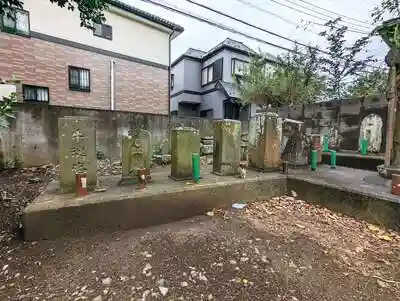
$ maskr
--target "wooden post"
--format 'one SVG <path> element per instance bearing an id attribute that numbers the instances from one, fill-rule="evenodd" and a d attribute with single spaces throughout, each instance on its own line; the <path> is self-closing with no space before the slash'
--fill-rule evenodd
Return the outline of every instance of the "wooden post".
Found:
<path id="1" fill-rule="evenodd" d="M 397 106 L 396 75 L 396 67 L 392 66 L 390 69 L 390 74 L 388 83 L 391 90 L 387 92 L 389 93 L 388 113 L 387 126 L 386 145 L 384 163 L 385 166 L 390 166 L 392 157 L 393 139 L 394 126 Z"/>
<path id="2" fill-rule="evenodd" d="M 391 193 L 395 195 L 400 195 L 400 175 L 398 174 L 393 174 L 392 177 L 392 186 Z"/>

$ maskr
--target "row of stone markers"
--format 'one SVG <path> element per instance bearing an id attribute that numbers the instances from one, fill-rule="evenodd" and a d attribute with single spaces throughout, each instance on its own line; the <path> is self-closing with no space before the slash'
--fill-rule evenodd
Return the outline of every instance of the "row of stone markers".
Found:
<path id="1" fill-rule="evenodd" d="M 81 195 L 95 188 L 97 183 L 96 134 L 95 122 L 91 118 L 85 117 L 68 116 L 59 119 L 59 150 L 60 172 L 60 187 L 62 192 L 77 192 Z M 249 133 L 248 160 L 248 167 L 264 171 L 280 169 L 280 133 L 281 129 L 280 120 L 276 114 L 268 113 L 252 119 Z M 152 153 L 151 132 L 141 129 L 137 129 L 122 138 L 122 176 L 120 184 L 145 184 L 151 179 L 150 172 Z M 242 152 L 241 122 L 234 120 L 216 120 L 214 124 L 213 147 L 213 172 L 218 175 L 237 175 L 241 164 Z M 200 154 L 200 135 L 198 130 L 185 127 L 178 127 L 171 130 L 171 171 L 170 178 L 177 180 L 184 180 L 191 179 L 193 173 L 192 158 L 193 154 Z"/>

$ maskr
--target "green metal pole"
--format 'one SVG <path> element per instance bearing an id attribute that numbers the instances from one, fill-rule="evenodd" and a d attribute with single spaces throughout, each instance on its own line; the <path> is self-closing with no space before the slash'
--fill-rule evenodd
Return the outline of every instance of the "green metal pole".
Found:
<path id="1" fill-rule="evenodd" d="M 311 153 L 311 170 L 315 171 L 317 167 L 317 165 L 318 151 L 316 150 L 312 150 Z"/>
<path id="2" fill-rule="evenodd" d="M 336 168 L 336 151 L 332 150 L 330 152 L 330 156 L 331 168 L 334 169 Z"/>
<path id="3" fill-rule="evenodd" d="M 197 184 L 200 180 L 200 157 L 199 153 L 192 153 L 192 169 L 193 179 Z"/>
<path id="4" fill-rule="evenodd" d="M 323 152 L 328 152 L 329 150 L 329 144 L 328 135 L 324 135 L 323 140 Z"/>
<path id="5" fill-rule="evenodd" d="M 363 155 L 367 155 L 368 151 L 368 140 L 366 139 L 362 139 L 361 142 L 361 154 Z"/>

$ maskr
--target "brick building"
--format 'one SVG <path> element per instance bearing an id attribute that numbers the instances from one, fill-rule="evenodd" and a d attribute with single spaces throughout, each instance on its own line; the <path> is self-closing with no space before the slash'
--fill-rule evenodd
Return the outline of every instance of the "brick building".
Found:
<path id="1" fill-rule="evenodd" d="M 6 79 L 14 76 L 23 82 L 23 101 L 46 103 L 51 105 L 66 106 L 160 114 L 169 114 L 169 81 L 170 47 L 171 40 L 183 32 L 183 28 L 168 21 L 115 0 L 109 0 L 109 9 L 105 12 L 106 20 L 105 24 L 95 26 L 94 31 L 80 27 L 79 12 L 61 8 L 47 0 L 24 0 L 24 11 L 16 11 L 15 20 L 0 15 L 0 78 Z"/>

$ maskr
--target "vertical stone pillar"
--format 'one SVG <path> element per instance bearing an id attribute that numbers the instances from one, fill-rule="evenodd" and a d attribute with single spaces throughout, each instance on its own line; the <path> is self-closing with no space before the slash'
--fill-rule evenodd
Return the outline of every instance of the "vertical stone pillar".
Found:
<path id="1" fill-rule="evenodd" d="M 249 126 L 249 167 L 255 169 L 263 171 L 268 171 L 279 170 L 281 161 L 281 143 L 282 121 L 276 113 L 267 112 L 268 113 L 257 114 L 251 118 Z"/>
<path id="2" fill-rule="evenodd" d="M 218 120 L 214 122 L 214 138 L 213 161 L 213 172 L 218 175 L 235 175 L 237 174 L 240 162 L 241 149 L 241 122 L 236 120 Z"/>
<path id="3" fill-rule="evenodd" d="M 87 173 L 87 189 L 91 190 L 95 188 L 97 180 L 96 175 L 97 170 L 96 147 L 96 136 L 95 121 L 92 119 L 87 117 L 67 116 L 58 119 L 59 143 L 60 184 L 61 192 L 75 192 L 76 190 L 75 173 Z"/>
<path id="4" fill-rule="evenodd" d="M 122 177 L 120 183 L 123 184 L 123 182 L 130 181 L 136 184 L 137 178 L 137 172 L 141 169 L 145 169 L 146 175 L 150 175 L 150 171 L 152 152 L 151 133 L 146 130 L 138 130 L 132 134 L 122 136 Z"/>
<path id="5" fill-rule="evenodd" d="M 187 180 L 192 179 L 192 153 L 200 153 L 200 138 L 199 131 L 193 128 L 187 127 L 179 127 L 171 130 L 171 173 L 170 178 L 174 180 Z"/>

